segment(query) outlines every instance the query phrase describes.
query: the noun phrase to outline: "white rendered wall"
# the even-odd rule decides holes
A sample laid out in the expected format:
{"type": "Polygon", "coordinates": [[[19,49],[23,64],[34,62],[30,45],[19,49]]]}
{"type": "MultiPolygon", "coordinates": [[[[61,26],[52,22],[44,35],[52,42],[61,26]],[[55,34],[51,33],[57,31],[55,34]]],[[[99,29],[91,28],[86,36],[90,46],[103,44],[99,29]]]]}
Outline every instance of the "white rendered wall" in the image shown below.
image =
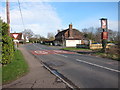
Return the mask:
{"type": "Polygon", "coordinates": [[[77,44],[81,44],[81,40],[66,40],[66,47],[76,47],[77,44]]]}

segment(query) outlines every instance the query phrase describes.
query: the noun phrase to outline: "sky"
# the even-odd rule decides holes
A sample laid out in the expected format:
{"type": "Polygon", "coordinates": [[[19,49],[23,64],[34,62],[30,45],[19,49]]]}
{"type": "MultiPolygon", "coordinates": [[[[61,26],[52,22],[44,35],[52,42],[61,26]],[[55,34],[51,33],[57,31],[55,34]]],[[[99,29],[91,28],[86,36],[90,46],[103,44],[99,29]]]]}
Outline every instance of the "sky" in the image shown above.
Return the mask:
{"type": "MultiPolygon", "coordinates": [[[[19,9],[19,6],[17,1],[13,2],[10,2],[10,18],[11,22],[10,24],[11,28],[11,32],[20,32],[24,30],[25,29],[30,29],[36,34],[47,37],[48,32],[49,33],[53,33],[56,34],[58,29],[61,30],[67,29],[71,23],[73,24],[73,28],[75,28],[81,31],[82,31],[83,28],[95,27],[100,27],[100,21],[99,19],[103,18],[107,18],[108,20],[108,28],[113,30],[116,31],[118,30],[118,2],[76,2],[78,1],[74,2],[69,1],[65,2],[25,2],[20,2],[21,9],[24,23],[25,26],[23,26],[19,9]]],[[[6,21],[6,15],[5,2],[2,2],[0,6],[0,18],[1,16],[3,20],[6,21]]]]}

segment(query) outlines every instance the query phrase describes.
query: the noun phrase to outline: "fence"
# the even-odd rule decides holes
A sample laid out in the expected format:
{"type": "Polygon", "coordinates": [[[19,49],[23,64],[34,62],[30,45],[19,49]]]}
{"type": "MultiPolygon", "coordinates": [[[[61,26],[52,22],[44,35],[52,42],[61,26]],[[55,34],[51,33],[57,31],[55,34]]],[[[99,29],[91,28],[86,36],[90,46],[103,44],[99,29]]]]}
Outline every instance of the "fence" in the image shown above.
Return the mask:
{"type": "MultiPolygon", "coordinates": [[[[90,49],[102,49],[102,44],[90,44],[90,49]]],[[[115,45],[111,44],[107,44],[106,48],[110,48],[110,47],[115,45]]]]}

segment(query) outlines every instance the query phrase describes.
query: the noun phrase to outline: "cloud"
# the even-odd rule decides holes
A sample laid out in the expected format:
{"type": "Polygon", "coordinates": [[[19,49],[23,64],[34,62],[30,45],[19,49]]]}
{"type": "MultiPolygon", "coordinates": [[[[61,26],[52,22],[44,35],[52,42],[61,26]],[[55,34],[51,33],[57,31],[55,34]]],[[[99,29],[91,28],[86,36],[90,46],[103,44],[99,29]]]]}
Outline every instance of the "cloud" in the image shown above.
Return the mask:
{"type": "MultiPolygon", "coordinates": [[[[47,3],[32,3],[29,2],[25,3],[21,3],[21,7],[23,19],[24,20],[25,28],[31,29],[35,34],[39,34],[45,36],[47,36],[48,31],[49,32],[53,32],[53,33],[57,31],[57,29],[59,29],[61,25],[61,20],[59,16],[57,14],[55,10],[55,8],[54,8],[50,5],[47,3]]],[[[15,32],[22,31],[23,31],[24,26],[23,28],[20,12],[18,6],[18,4],[15,5],[11,7],[13,8],[10,10],[10,14],[11,22],[12,31],[17,31],[15,32]]],[[[5,18],[5,13],[4,15],[3,13],[4,17],[2,18],[5,18]]]]}
{"type": "MultiPolygon", "coordinates": [[[[56,30],[63,28],[64,30],[65,25],[62,25],[62,21],[60,17],[58,15],[55,8],[50,5],[49,3],[41,2],[37,3],[33,2],[22,2],[21,4],[21,8],[24,22],[26,29],[31,29],[35,34],[39,34],[43,36],[47,36],[48,31],[49,32],[53,32],[54,33],[58,31],[56,30]]],[[[19,10],[18,4],[17,2],[15,3],[11,3],[10,16],[11,20],[11,24],[12,32],[20,32],[24,30],[24,27],[23,27],[21,18],[19,10]]],[[[76,26],[74,27],[80,30],[84,28],[88,28],[93,26],[94,27],[99,27],[101,26],[100,21],[100,17],[98,16],[94,16],[96,17],[86,18],[82,21],[82,20],[75,23],[75,25],[73,22],[73,26],[76,26]]],[[[118,30],[118,21],[109,21],[108,19],[108,28],[116,31],[118,30]]],[[[4,20],[5,22],[6,20],[6,14],[5,7],[2,7],[0,4],[0,14],[4,20]]],[[[67,27],[68,29],[68,26],[67,27]]]]}

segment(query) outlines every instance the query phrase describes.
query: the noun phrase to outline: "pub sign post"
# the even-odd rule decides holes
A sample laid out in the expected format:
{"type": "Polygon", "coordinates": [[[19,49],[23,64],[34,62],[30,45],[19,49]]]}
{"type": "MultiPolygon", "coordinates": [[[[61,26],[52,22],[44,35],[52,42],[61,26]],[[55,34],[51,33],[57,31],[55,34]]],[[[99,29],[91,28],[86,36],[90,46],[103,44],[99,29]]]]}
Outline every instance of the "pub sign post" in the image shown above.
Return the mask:
{"type": "Polygon", "coordinates": [[[108,29],[107,20],[108,19],[104,18],[99,19],[101,20],[101,29],[104,31],[101,33],[102,45],[102,52],[105,52],[106,50],[107,41],[108,37],[108,29]]]}

